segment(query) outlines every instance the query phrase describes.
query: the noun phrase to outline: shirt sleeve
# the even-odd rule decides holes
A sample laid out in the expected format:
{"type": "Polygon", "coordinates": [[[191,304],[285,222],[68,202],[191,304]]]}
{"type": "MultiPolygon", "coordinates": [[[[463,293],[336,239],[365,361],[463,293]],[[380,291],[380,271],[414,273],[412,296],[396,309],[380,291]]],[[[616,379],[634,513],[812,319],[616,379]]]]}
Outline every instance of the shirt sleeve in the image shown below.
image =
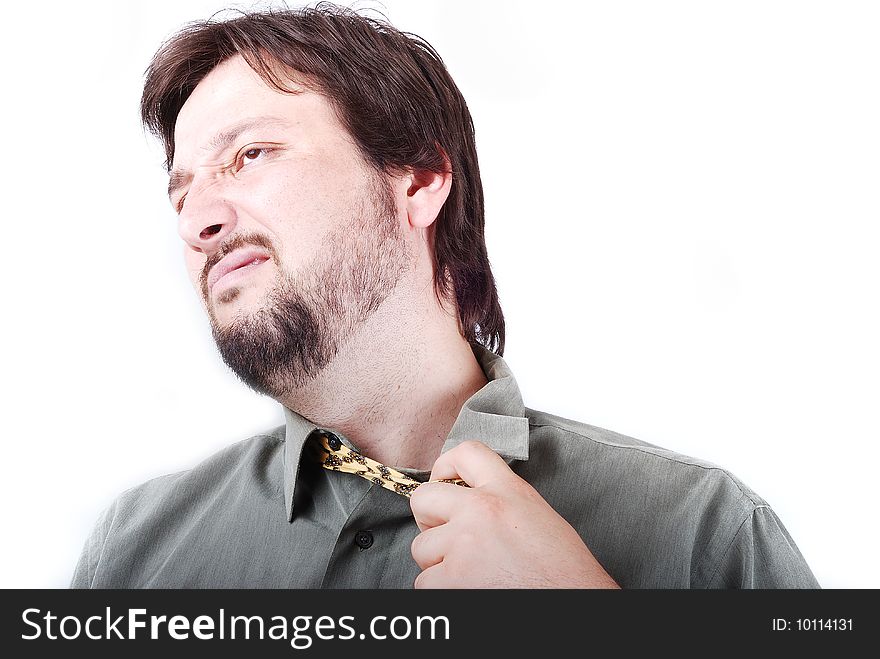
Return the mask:
{"type": "Polygon", "coordinates": [[[769,506],[760,505],[755,507],[747,518],[743,521],[726,551],[708,585],[709,588],[748,589],[816,589],[821,587],[793,540],[779,518],[769,506]]]}
{"type": "Polygon", "coordinates": [[[71,589],[87,589],[93,587],[94,582],[98,567],[101,561],[114,516],[115,503],[103,511],[86,541],[73,575],[70,586],[71,589]]]}

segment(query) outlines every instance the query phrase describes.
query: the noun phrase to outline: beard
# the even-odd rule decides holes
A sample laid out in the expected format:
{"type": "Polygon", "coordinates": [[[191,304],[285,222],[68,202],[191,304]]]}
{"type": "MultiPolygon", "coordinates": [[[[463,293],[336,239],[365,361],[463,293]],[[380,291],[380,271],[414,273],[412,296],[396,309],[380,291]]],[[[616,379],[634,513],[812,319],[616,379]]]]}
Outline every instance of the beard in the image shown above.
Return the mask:
{"type": "MultiPolygon", "coordinates": [[[[316,378],[333,360],[346,339],[375,312],[395,287],[409,265],[410,255],[396,217],[396,204],[389,185],[377,176],[373,192],[346,224],[330,233],[321,251],[309,266],[303,267],[298,277],[286,272],[271,241],[257,234],[236,235],[206,265],[202,275],[202,291],[209,313],[214,339],[223,360],[245,384],[259,393],[278,399],[286,397],[316,378]],[[256,312],[238,314],[228,323],[221,325],[214,312],[207,289],[207,272],[214,263],[232,250],[247,244],[254,244],[266,248],[280,273],[262,305],[256,312]]],[[[228,303],[235,299],[239,291],[233,287],[218,302],[228,303]]]]}

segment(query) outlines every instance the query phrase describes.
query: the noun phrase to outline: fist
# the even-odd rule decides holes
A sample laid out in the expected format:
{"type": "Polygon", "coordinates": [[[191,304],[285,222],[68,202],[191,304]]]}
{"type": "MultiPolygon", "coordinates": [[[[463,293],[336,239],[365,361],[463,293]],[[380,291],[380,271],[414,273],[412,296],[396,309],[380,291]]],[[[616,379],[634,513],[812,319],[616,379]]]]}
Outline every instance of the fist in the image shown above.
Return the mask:
{"type": "Polygon", "coordinates": [[[417,487],[411,497],[411,507],[420,532],[411,545],[412,556],[422,571],[413,583],[416,588],[615,588],[619,587],[600,565],[576,531],[541,497],[535,489],[511,470],[501,457],[482,443],[467,441],[441,455],[433,466],[431,481],[442,479],[462,479],[470,488],[448,483],[430,482],[417,487]]]}

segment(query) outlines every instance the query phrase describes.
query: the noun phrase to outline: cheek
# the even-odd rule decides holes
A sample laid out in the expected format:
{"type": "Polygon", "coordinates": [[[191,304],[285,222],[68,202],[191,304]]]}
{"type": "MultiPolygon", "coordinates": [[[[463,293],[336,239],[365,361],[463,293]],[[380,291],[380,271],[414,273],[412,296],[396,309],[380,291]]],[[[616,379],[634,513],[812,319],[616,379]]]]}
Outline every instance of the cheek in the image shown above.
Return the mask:
{"type": "Polygon", "coordinates": [[[296,252],[320,247],[322,237],[340,223],[346,222],[353,212],[358,190],[353,184],[345,179],[343,174],[328,167],[321,167],[319,162],[298,163],[296,168],[278,168],[274,171],[264,170],[259,177],[254,176],[249,183],[246,197],[242,196],[241,205],[245,216],[255,225],[254,229],[267,231],[271,237],[277,240],[282,251],[292,250],[296,252]]]}

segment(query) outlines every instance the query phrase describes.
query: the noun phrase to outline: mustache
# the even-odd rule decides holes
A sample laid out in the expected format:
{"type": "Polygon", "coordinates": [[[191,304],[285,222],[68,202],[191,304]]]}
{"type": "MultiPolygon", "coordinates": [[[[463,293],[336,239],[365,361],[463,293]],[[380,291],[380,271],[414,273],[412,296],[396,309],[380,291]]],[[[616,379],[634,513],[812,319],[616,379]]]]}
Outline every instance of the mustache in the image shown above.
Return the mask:
{"type": "Polygon", "coordinates": [[[199,280],[202,293],[207,300],[207,288],[208,274],[212,268],[231,252],[246,246],[256,246],[265,249],[274,262],[278,264],[277,252],[274,245],[269,238],[261,234],[253,233],[243,233],[232,236],[222,243],[216,252],[208,257],[200,273],[199,280]]]}

